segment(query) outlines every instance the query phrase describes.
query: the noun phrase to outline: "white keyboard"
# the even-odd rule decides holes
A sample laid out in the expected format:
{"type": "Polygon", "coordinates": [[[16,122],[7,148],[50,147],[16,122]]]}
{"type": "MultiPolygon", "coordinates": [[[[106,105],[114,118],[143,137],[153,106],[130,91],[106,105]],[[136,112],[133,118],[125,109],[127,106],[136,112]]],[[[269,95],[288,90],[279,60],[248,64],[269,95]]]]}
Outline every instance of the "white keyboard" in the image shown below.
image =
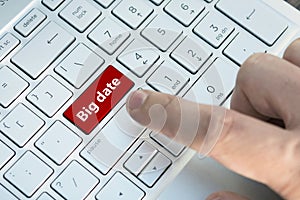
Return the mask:
{"type": "MultiPolygon", "coordinates": [[[[0,40],[0,173],[0,197],[5,199],[37,199],[41,200],[62,199],[126,199],[130,200],[155,199],[159,193],[180,171],[190,159],[194,152],[167,138],[144,128],[132,120],[127,113],[124,104],[129,92],[141,88],[154,90],[184,97],[201,103],[222,105],[232,92],[239,67],[247,57],[256,52],[268,52],[279,55],[292,39],[299,28],[289,20],[259,0],[71,0],[48,0],[34,1],[26,0],[16,17],[5,26],[1,23],[0,40]]],[[[4,5],[9,1],[0,1],[4,5]]]]}

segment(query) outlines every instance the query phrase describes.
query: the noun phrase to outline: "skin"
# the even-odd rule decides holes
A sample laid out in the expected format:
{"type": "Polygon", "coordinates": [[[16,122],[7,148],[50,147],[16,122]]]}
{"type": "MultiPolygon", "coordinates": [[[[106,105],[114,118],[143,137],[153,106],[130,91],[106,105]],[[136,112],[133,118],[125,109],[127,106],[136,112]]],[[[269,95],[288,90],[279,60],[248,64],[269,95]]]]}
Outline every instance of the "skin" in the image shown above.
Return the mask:
{"type": "MultiPolygon", "coordinates": [[[[144,90],[139,90],[132,93],[127,100],[127,110],[132,118],[143,125],[160,132],[202,153],[204,144],[209,144],[210,149],[205,153],[228,168],[244,176],[265,184],[287,200],[300,200],[300,161],[299,157],[300,153],[300,67],[300,38],[288,46],[282,59],[268,54],[254,54],[245,61],[238,74],[235,89],[233,93],[230,111],[225,108],[199,104],[170,95],[144,90]],[[197,129],[183,120],[197,114],[201,115],[201,120],[192,122],[197,124],[197,129]],[[193,113],[186,117],[184,113],[193,113]],[[163,119],[164,125],[158,122],[163,119]]],[[[218,192],[208,196],[207,200],[245,200],[248,198],[229,192],[218,192]]]]}

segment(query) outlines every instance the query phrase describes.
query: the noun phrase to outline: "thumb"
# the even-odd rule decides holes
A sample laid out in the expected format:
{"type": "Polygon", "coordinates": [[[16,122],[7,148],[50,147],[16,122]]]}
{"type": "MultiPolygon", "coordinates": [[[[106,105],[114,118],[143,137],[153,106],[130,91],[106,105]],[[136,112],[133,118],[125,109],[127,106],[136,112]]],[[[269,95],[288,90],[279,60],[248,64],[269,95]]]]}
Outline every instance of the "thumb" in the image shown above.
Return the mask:
{"type": "Polygon", "coordinates": [[[249,199],[245,197],[235,193],[229,192],[216,192],[218,193],[214,193],[207,197],[206,200],[249,200],[249,199]]]}

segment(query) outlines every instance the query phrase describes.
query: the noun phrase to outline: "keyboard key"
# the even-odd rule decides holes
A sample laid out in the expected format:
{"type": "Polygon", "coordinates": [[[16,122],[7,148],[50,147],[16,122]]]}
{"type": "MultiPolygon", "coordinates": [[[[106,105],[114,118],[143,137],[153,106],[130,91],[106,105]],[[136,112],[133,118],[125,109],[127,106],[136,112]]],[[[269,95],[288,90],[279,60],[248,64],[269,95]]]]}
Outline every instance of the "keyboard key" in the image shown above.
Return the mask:
{"type": "Polygon", "coordinates": [[[122,174],[118,172],[109,180],[109,181],[100,191],[96,196],[96,200],[101,200],[105,199],[116,200],[122,199],[123,200],[141,200],[145,196],[145,192],[143,191],[136,185],[128,179],[122,174]]]}
{"type": "Polygon", "coordinates": [[[81,43],[80,44],[76,46],[76,47],[55,69],[55,71],[59,74],[76,88],[80,88],[88,79],[89,77],[93,75],[96,70],[104,63],[104,60],[85,45],[81,43]]]}
{"type": "Polygon", "coordinates": [[[27,88],[29,84],[23,79],[10,69],[6,66],[4,66],[0,68],[0,94],[4,94],[5,95],[0,95],[0,105],[4,107],[8,107],[23,91],[27,88]]]}
{"type": "Polygon", "coordinates": [[[66,199],[85,199],[86,197],[99,182],[99,180],[91,173],[80,164],[76,161],[72,161],[67,167],[55,180],[51,185],[51,187],[63,197],[66,199]]]}
{"type": "Polygon", "coordinates": [[[46,76],[38,86],[36,87],[30,92],[26,98],[29,101],[43,112],[49,117],[52,117],[71,97],[72,96],[72,92],[70,91],[64,86],[51,76],[46,76]]]}
{"type": "Polygon", "coordinates": [[[97,2],[105,8],[107,8],[116,0],[94,0],[97,2]]]}
{"type": "Polygon", "coordinates": [[[158,151],[151,145],[147,142],[143,142],[135,151],[126,162],[125,161],[124,167],[135,175],[137,176],[142,170],[149,161],[155,156],[158,151]]]}
{"type": "Polygon", "coordinates": [[[1,61],[16,47],[17,47],[20,42],[15,36],[10,33],[6,33],[1,39],[0,37],[0,61],[1,61]]]}
{"type": "Polygon", "coordinates": [[[205,48],[197,42],[192,39],[187,37],[180,44],[171,54],[171,57],[180,64],[193,74],[195,74],[206,62],[212,55],[212,52],[205,48]]]}
{"type": "Polygon", "coordinates": [[[23,147],[34,134],[44,125],[44,121],[39,117],[22,104],[18,104],[0,123],[0,131],[18,145],[19,147],[23,147]]]}
{"type": "Polygon", "coordinates": [[[222,59],[218,58],[208,69],[186,94],[184,98],[196,102],[211,105],[220,105],[228,96],[232,91],[235,86],[235,82],[239,67],[222,59]]]}
{"type": "Polygon", "coordinates": [[[0,197],[5,200],[18,200],[18,198],[16,197],[1,184],[0,185],[0,197]]]}
{"type": "Polygon", "coordinates": [[[83,140],[72,131],[59,121],[56,121],[45,133],[43,136],[38,139],[35,144],[37,148],[38,148],[55,162],[56,164],[61,165],[66,158],[75,150],[81,142],[83,140]]]}
{"type": "Polygon", "coordinates": [[[133,29],[137,29],[149,16],[153,11],[153,10],[150,6],[145,3],[147,2],[132,0],[124,0],[113,10],[113,14],[128,25],[130,27],[133,29]]]}
{"type": "Polygon", "coordinates": [[[169,62],[165,62],[148,78],[147,83],[156,90],[161,92],[175,95],[179,93],[189,81],[190,79],[181,72],[178,68],[178,66],[173,64],[169,62]]]}
{"type": "Polygon", "coordinates": [[[30,151],[25,152],[20,159],[4,174],[5,179],[6,179],[18,189],[28,197],[31,197],[42,185],[50,176],[53,172],[53,171],[50,167],[34,154],[30,151]]]}
{"type": "Polygon", "coordinates": [[[88,88],[64,113],[64,116],[69,120],[76,125],[88,135],[98,124],[125,95],[129,90],[133,87],[134,83],[119,71],[112,66],[109,66],[88,88]]]}
{"type": "Polygon", "coordinates": [[[140,175],[138,177],[141,181],[145,183],[148,187],[152,187],[166,171],[171,165],[171,160],[169,160],[166,156],[159,152],[150,162],[144,169],[140,175]]]}
{"type": "Polygon", "coordinates": [[[178,143],[173,140],[170,139],[166,136],[162,134],[158,133],[151,132],[150,137],[155,141],[162,146],[173,155],[177,157],[178,156],[180,155],[183,150],[184,150],[185,146],[182,145],[178,143]]]}
{"type": "Polygon", "coordinates": [[[112,55],[127,39],[130,35],[129,31],[128,31],[122,27],[117,23],[109,18],[105,18],[88,36],[90,40],[91,40],[97,45],[109,54],[112,55]]]}
{"type": "Polygon", "coordinates": [[[58,8],[58,6],[62,4],[64,1],[65,0],[42,0],[42,3],[48,7],[49,9],[53,11],[58,8]]]}
{"type": "Polygon", "coordinates": [[[56,200],[48,194],[49,193],[43,192],[38,198],[37,200],[56,200]]]}
{"type": "Polygon", "coordinates": [[[195,28],[194,31],[196,34],[215,48],[218,48],[234,30],[234,27],[231,21],[224,17],[222,14],[215,12],[214,13],[210,12],[205,16],[195,28]]]}
{"type": "Polygon", "coordinates": [[[59,56],[60,56],[65,49],[75,40],[75,38],[54,22],[51,22],[40,32],[22,49],[10,60],[28,74],[31,78],[36,79],[44,70],[48,68],[51,63],[59,56]],[[34,55],[34,59],[28,59],[33,57],[34,55]]]}
{"type": "Polygon", "coordinates": [[[251,32],[253,34],[266,43],[267,45],[272,46],[275,42],[283,33],[288,27],[288,23],[286,19],[282,16],[281,16],[261,1],[243,0],[238,1],[234,0],[221,0],[216,4],[216,8],[241,25],[251,32]]]}
{"type": "Polygon", "coordinates": [[[149,0],[156,5],[160,5],[164,0],[149,0]]]}
{"type": "Polygon", "coordinates": [[[204,9],[205,8],[203,2],[198,0],[184,0],[186,1],[178,0],[173,0],[165,7],[165,11],[181,23],[185,26],[189,26],[194,20],[204,9]]]}
{"type": "Polygon", "coordinates": [[[141,78],[150,68],[159,58],[159,54],[155,52],[153,48],[151,48],[148,44],[148,46],[139,40],[134,40],[122,53],[118,58],[119,63],[120,62],[130,70],[136,75],[141,78]]]}
{"type": "Polygon", "coordinates": [[[224,51],[224,54],[231,59],[240,65],[250,56],[255,53],[262,52],[267,52],[268,50],[268,46],[263,43],[255,37],[249,34],[243,33],[239,33],[231,42],[226,48],[224,51]]]}
{"type": "MultiPolygon", "coordinates": [[[[1,151],[0,158],[0,170],[15,154],[15,152],[0,140],[0,153],[1,151]]],[[[0,196],[2,197],[1,194],[0,196]]]]}
{"type": "Polygon", "coordinates": [[[145,129],[132,119],[127,112],[124,106],[105,127],[100,131],[84,149],[81,153],[81,156],[84,158],[102,173],[107,174],[110,170],[122,156],[126,151],[139,136],[143,131],[145,129]]]}
{"type": "Polygon", "coordinates": [[[46,19],[46,15],[39,10],[35,8],[29,12],[14,28],[23,36],[26,37],[31,33],[46,19]]]}
{"type": "Polygon", "coordinates": [[[175,21],[169,17],[164,15],[160,15],[156,17],[155,17],[153,21],[143,30],[141,34],[154,45],[162,51],[167,51],[170,47],[177,39],[182,33],[182,27],[175,21]]]}

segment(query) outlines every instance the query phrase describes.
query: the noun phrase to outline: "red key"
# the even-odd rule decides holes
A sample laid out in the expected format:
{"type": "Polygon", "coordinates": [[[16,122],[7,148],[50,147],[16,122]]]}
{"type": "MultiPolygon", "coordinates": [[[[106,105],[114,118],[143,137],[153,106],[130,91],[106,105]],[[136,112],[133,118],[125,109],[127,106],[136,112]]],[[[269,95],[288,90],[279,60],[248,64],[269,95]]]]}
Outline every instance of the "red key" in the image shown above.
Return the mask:
{"type": "Polygon", "coordinates": [[[88,88],[64,113],[65,117],[81,129],[88,135],[97,125],[111,110],[124,96],[135,84],[128,78],[119,71],[110,65],[88,88]]]}

